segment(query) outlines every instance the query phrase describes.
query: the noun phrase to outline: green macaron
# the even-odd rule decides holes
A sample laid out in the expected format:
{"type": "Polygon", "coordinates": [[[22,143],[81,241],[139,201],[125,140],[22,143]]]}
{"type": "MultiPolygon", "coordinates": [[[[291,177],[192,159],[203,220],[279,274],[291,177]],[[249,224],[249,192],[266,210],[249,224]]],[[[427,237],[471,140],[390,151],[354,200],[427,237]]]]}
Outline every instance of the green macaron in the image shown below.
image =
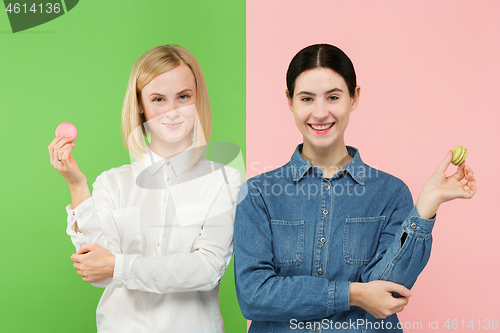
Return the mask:
{"type": "Polygon", "coordinates": [[[467,149],[462,146],[457,146],[453,149],[453,153],[452,164],[457,166],[463,163],[464,162],[467,155],[467,149]]]}

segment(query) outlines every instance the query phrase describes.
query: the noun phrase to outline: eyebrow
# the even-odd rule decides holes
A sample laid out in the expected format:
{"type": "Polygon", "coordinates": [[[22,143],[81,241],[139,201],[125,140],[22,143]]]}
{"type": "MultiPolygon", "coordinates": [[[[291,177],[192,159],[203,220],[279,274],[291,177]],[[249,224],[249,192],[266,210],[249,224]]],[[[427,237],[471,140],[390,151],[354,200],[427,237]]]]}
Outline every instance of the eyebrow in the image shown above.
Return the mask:
{"type": "Polygon", "coordinates": [[[160,96],[166,96],[162,94],[157,92],[152,92],[149,96],[157,95],[160,96]]]}
{"type": "MultiPolygon", "coordinates": [[[[175,94],[177,95],[184,94],[182,93],[188,92],[192,92],[193,90],[189,88],[187,88],[175,94]]],[[[164,95],[158,92],[153,92],[148,96],[155,96],[153,95],[162,96],[167,96],[165,95],[164,95]]]]}
{"type": "Polygon", "coordinates": [[[192,92],[193,90],[189,88],[187,88],[183,90],[176,94],[178,95],[182,94],[186,92],[192,92]]]}
{"type": "MultiPolygon", "coordinates": [[[[334,88],[325,92],[325,95],[329,94],[333,92],[342,92],[344,91],[339,88],[334,88]]],[[[316,94],[310,92],[304,91],[300,91],[302,92],[297,93],[297,95],[301,95],[301,94],[313,96],[316,96],[316,94]]]]}

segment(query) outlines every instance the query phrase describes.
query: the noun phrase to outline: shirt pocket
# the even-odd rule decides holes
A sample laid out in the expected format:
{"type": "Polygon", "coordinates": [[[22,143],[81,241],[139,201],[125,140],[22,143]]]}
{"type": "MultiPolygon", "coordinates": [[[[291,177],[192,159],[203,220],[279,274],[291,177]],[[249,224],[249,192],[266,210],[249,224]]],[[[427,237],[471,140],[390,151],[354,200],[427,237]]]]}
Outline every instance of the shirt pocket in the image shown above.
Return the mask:
{"type": "Polygon", "coordinates": [[[168,240],[168,244],[167,253],[189,253],[194,251],[198,248],[194,245],[200,236],[203,228],[210,227],[204,225],[211,206],[203,203],[185,204],[176,203],[175,207],[176,215],[175,222],[170,226],[170,234],[168,240]]]}
{"type": "Polygon", "coordinates": [[[177,218],[179,223],[180,227],[201,227],[204,223],[211,207],[209,204],[203,203],[194,203],[186,204],[176,203],[175,206],[177,218]]]}
{"type": "Polygon", "coordinates": [[[385,216],[380,216],[376,217],[356,218],[346,219],[343,238],[343,254],[344,260],[347,264],[363,266],[369,263],[373,259],[377,246],[381,227],[385,220],[385,216]]]}
{"type": "Polygon", "coordinates": [[[143,249],[141,230],[140,225],[141,225],[140,206],[134,206],[125,208],[112,211],[112,213],[120,238],[121,245],[120,247],[123,254],[138,254],[142,253],[143,249]]]}
{"type": "Polygon", "coordinates": [[[277,267],[300,265],[302,263],[304,254],[304,220],[297,221],[271,220],[272,238],[274,262],[277,267]]]}

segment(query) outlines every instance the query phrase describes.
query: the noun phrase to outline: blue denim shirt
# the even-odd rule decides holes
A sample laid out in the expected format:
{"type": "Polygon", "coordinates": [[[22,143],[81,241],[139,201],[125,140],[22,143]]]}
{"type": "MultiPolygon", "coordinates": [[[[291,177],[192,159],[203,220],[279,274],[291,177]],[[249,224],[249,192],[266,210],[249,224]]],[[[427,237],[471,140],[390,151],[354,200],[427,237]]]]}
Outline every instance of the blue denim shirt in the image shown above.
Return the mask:
{"type": "Polygon", "coordinates": [[[400,332],[396,314],[383,319],[377,319],[361,308],[349,305],[350,282],[366,282],[374,280],[388,280],[411,288],[429,259],[432,240],[431,233],[435,219],[429,220],[420,217],[407,187],[400,179],[364,164],[356,147],[347,147],[352,160],[330,179],[324,179],[322,169],[312,165],[301,156],[302,145],[298,145],[289,163],[281,167],[249,179],[241,188],[236,212],[234,237],[236,290],[241,310],[245,318],[253,320],[249,332],[400,332]]]}

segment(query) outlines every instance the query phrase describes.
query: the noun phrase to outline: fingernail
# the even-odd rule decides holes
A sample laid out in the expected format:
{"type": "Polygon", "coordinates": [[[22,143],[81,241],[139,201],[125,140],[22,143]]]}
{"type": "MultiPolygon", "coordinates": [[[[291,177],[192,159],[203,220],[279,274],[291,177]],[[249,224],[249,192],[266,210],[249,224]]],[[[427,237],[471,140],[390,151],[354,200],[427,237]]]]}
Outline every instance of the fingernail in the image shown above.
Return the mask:
{"type": "Polygon", "coordinates": [[[407,294],[408,296],[412,296],[413,295],[410,290],[407,290],[407,294]]]}

